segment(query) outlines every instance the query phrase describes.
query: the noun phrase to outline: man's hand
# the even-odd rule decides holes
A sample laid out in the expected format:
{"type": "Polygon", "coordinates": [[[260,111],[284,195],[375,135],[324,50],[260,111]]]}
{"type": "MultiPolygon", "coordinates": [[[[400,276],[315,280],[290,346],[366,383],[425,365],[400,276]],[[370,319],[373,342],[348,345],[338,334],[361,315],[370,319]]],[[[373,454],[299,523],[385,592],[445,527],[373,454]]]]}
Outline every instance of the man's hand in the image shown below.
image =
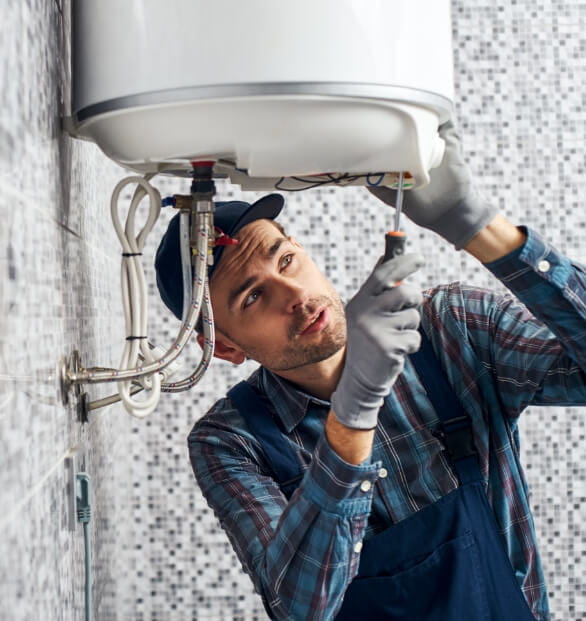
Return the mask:
{"type": "Polygon", "coordinates": [[[420,344],[420,336],[417,329],[421,317],[416,307],[422,303],[422,293],[414,286],[400,282],[423,265],[424,261],[420,255],[407,254],[381,264],[376,267],[346,308],[348,337],[345,364],[341,377],[331,399],[332,409],[339,422],[352,429],[371,429],[376,427],[380,406],[403,368],[405,355],[416,351],[420,344]]]}
{"type": "MultiPolygon", "coordinates": [[[[431,183],[420,189],[404,192],[403,213],[418,225],[433,231],[452,243],[458,249],[464,248],[470,240],[493,220],[497,212],[496,208],[479,196],[473,184],[470,172],[460,153],[460,142],[458,133],[452,123],[450,120],[440,127],[440,135],[446,143],[446,150],[440,166],[430,171],[431,183]]],[[[368,188],[371,193],[387,204],[395,206],[396,191],[386,187],[368,188]]]]}

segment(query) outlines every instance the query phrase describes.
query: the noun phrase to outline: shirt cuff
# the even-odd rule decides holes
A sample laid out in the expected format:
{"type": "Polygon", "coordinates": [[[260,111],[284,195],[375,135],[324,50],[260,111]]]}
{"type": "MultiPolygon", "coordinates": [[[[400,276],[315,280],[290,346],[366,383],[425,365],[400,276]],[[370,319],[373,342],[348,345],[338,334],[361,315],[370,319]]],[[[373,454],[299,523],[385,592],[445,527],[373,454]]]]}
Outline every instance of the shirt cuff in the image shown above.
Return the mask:
{"type": "Polygon", "coordinates": [[[372,503],[374,485],[382,462],[372,463],[368,460],[359,465],[352,465],[340,458],[330,446],[324,433],[318,444],[313,457],[312,464],[304,479],[304,494],[323,510],[345,516],[352,517],[370,512],[372,503]]]}
{"type": "Polygon", "coordinates": [[[563,255],[550,245],[537,233],[527,227],[522,226],[518,228],[528,236],[523,245],[497,260],[486,264],[487,268],[506,285],[513,290],[519,288],[526,291],[533,285],[544,280],[561,289],[566,285],[573,271],[572,266],[568,258],[563,255]]]}

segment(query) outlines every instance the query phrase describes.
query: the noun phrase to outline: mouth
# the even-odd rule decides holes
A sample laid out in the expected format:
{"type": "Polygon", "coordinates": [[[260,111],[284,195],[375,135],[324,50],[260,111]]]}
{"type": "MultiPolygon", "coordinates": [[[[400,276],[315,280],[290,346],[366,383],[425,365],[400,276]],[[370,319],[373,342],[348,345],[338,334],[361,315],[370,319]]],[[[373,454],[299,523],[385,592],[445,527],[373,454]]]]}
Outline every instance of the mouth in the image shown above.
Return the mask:
{"type": "Polygon", "coordinates": [[[302,331],[300,332],[299,336],[303,336],[315,333],[320,331],[324,328],[328,321],[328,312],[327,308],[323,307],[316,312],[309,320],[302,331]]]}

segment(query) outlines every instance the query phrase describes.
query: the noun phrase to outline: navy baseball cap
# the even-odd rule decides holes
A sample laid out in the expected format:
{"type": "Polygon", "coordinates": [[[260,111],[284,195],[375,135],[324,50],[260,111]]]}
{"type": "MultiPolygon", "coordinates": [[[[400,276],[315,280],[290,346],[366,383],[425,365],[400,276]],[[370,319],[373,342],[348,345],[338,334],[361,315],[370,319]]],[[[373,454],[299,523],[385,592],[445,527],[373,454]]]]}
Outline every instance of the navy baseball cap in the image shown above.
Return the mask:
{"type": "MultiPolygon", "coordinates": [[[[183,288],[179,231],[179,212],[171,220],[158,248],[155,259],[156,280],[161,299],[177,318],[182,319],[183,303],[183,288]]],[[[242,201],[215,202],[214,226],[227,236],[234,237],[239,230],[248,224],[259,219],[275,219],[281,211],[284,204],[284,197],[279,194],[269,194],[252,204],[242,201]]],[[[208,267],[208,277],[211,278],[213,272],[217,266],[224,250],[224,246],[215,246],[213,250],[214,262],[212,266],[208,267]]]]}

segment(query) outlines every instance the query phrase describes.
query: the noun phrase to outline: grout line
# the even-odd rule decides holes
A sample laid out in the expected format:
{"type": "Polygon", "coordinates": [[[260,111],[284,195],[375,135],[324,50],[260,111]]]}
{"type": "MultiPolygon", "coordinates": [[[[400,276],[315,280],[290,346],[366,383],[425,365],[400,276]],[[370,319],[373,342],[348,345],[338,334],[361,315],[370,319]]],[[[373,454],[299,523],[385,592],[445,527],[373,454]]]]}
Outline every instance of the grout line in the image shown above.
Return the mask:
{"type": "Polygon", "coordinates": [[[23,509],[30,500],[36,495],[46,482],[63,463],[66,458],[71,457],[76,453],[79,447],[77,445],[68,449],[49,470],[48,469],[42,477],[12,509],[9,513],[3,516],[0,520],[0,532],[14,519],[18,517],[23,509]]]}
{"type": "MultiPolygon", "coordinates": [[[[12,185],[4,183],[0,176],[0,191],[6,195],[14,198],[21,202],[26,202],[29,208],[33,209],[45,220],[52,223],[65,230],[83,242],[93,252],[98,252],[104,257],[113,261],[112,255],[103,250],[101,245],[92,243],[77,232],[73,230],[54,217],[47,214],[47,210],[37,206],[37,203],[41,202],[41,198],[37,197],[18,191],[12,185]]],[[[84,208],[80,205],[79,209],[84,208]]]]}
{"type": "Polygon", "coordinates": [[[17,189],[13,184],[4,182],[4,181],[0,175],[0,188],[4,194],[16,199],[18,202],[27,204],[27,209],[31,209],[37,211],[46,219],[53,221],[56,219],[47,217],[47,209],[38,206],[39,204],[43,204],[46,197],[40,196],[35,196],[32,194],[17,189]]]}
{"type": "Polygon", "coordinates": [[[56,221],[57,225],[65,230],[79,239],[83,239],[81,235],[61,222],[60,221],[56,221]]]}

